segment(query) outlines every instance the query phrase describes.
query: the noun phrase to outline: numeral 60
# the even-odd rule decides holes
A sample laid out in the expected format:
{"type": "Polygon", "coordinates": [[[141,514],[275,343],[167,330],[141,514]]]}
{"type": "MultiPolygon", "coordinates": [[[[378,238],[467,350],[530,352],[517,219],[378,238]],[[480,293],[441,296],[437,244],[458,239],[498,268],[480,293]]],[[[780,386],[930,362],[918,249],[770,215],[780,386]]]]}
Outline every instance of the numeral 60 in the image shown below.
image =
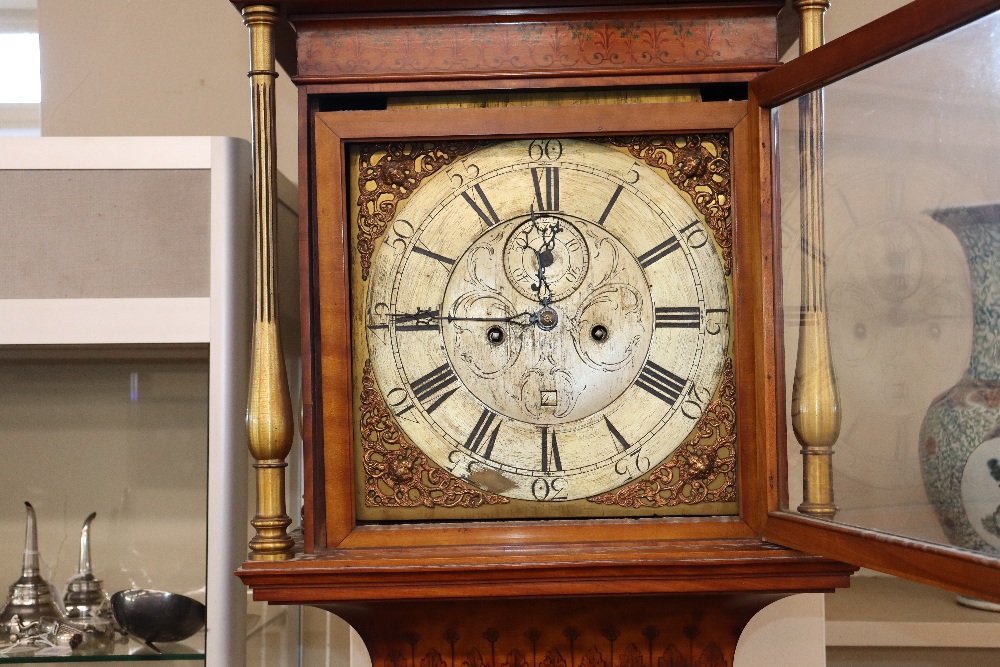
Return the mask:
{"type": "Polygon", "coordinates": [[[529,144],[528,151],[529,159],[533,161],[552,161],[561,159],[563,151],[563,147],[561,143],[557,138],[550,140],[534,140],[529,144]]]}

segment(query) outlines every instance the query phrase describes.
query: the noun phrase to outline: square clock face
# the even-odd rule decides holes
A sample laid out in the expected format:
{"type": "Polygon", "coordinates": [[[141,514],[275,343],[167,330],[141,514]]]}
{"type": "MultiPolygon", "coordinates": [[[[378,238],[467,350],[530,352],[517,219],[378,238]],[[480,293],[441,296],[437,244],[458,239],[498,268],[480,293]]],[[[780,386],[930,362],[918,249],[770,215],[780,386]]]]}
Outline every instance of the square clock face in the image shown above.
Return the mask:
{"type": "Polygon", "coordinates": [[[576,136],[570,134],[462,140],[448,138],[345,141],[340,146],[345,197],[352,406],[351,461],[356,522],[737,514],[735,402],[733,359],[733,223],[728,133],[576,136]]]}

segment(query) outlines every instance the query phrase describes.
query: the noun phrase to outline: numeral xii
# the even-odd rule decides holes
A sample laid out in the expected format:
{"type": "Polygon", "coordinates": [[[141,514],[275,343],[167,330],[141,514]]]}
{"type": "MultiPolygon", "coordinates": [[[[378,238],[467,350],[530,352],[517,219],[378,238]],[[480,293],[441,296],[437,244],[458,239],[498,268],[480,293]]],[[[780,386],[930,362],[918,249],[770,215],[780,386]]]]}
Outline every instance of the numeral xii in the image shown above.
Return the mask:
{"type": "Polygon", "coordinates": [[[559,192],[559,169],[555,167],[544,167],[542,168],[531,168],[531,173],[534,186],[536,211],[560,211],[559,192]]]}

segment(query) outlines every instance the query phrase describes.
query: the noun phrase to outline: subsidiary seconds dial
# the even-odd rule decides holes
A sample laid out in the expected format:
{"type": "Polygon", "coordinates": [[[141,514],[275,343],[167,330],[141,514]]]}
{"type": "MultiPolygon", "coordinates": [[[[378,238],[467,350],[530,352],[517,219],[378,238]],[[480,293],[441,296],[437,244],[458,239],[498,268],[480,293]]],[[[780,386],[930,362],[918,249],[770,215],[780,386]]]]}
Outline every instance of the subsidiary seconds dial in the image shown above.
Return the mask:
{"type": "Polygon", "coordinates": [[[377,386],[408,439],[442,468],[490,492],[530,501],[572,500],[608,491],[639,477],[670,455],[690,432],[718,387],[728,347],[729,289],[714,243],[690,205],[661,175],[622,152],[592,141],[547,139],[511,141],[483,148],[427,178],[400,208],[389,233],[375,254],[365,302],[368,347],[377,386]]]}

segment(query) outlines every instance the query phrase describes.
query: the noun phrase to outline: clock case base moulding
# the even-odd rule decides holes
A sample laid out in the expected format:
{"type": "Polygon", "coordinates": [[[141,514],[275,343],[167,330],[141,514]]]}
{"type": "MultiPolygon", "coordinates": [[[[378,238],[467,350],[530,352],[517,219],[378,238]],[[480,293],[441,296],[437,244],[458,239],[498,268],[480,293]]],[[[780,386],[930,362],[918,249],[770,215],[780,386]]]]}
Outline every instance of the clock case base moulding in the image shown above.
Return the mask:
{"type": "Polygon", "coordinates": [[[527,603],[523,600],[431,601],[379,604],[363,612],[346,605],[327,605],[326,609],[348,620],[364,641],[373,665],[444,667],[535,667],[574,667],[680,665],[732,666],[739,634],[757,611],[782,596],[765,594],[727,597],[659,596],[601,597],[548,599],[527,603]]]}

